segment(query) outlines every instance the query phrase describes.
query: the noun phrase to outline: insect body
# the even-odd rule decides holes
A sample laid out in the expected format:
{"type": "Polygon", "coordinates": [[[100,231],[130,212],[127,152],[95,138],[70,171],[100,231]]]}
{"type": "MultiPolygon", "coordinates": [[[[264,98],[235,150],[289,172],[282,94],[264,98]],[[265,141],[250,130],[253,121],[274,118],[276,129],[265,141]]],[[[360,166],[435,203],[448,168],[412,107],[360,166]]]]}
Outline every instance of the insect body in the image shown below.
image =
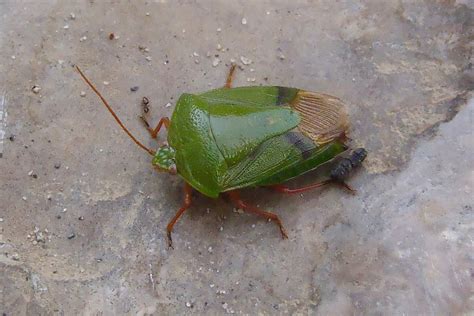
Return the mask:
{"type": "MultiPolygon", "coordinates": [[[[267,219],[271,219],[279,225],[283,237],[288,237],[277,215],[259,209],[241,200],[238,189],[248,187],[264,186],[282,189],[282,183],[314,169],[335,157],[346,150],[345,137],[349,125],[342,101],[335,97],[329,95],[291,88],[274,86],[230,88],[234,65],[229,74],[225,87],[198,94],[183,94],[179,99],[171,118],[162,118],[155,129],[151,128],[145,117],[142,117],[152,137],[156,138],[159,131],[164,125],[168,130],[168,143],[155,151],[147,148],[132,136],[115,114],[105,100],[77,67],[81,75],[102,100],[119,124],[138,145],[153,155],[152,164],[160,170],[174,174],[178,173],[185,181],[185,197],[183,205],[167,226],[168,237],[171,245],[171,232],[175,223],[191,204],[192,188],[213,199],[224,193],[238,207],[267,219]]],[[[300,192],[322,185],[322,183],[296,189],[300,192]]]]}
{"type": "Polygon", "coordinates": [[[353,170],[354,169],[360,166],[365,159],[367,155],[367,151],[363,148],[358,148],[351,153],[348,157],[344,158],[331,170],[330,174],[330,178],[335,181],[342,182],[346,179],[353,170]]]}

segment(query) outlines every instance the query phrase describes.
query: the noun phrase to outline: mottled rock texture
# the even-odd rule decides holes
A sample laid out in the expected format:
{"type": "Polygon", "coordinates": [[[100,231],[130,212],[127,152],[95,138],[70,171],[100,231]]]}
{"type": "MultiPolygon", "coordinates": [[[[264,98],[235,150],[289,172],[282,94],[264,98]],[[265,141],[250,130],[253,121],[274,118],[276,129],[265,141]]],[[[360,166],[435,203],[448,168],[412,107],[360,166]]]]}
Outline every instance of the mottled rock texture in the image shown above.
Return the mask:
{"type": "MultiPolygon", "coordinates": [[[[290,313],[332,315],[455,315],[473,311],[473,130],[474,102],[468,105],[474,83],[472,65],[474,7],[470,1],[201,1],[114,1],[50,1],[26,2],[0,1],[0,94],[4,96],[3,153],[0,164],[0,310],[8,315],[210,314],[233,313],[269,315],[290,313]],[[352,122],[351,137],[354,146],[364,146],[370,153],[362,169],[349,181],[359,191],[355,197],[335,187],[288,197],[264,189],[246,190],[243,197],[281,216],[289,233],[289,240],[282,240],[275,226],[249,215],[236,213],[225,200],[210,200],[196,194],[194,206],[175,227],[175,250],[167,250],[164,228],[182,201],[182,179],[154,172],[148,154],[138,149],[123,133],[71,66],[78,63],[97,85],[133,133],[155,147],[138,118],[142,96],[150,98],[153,121],[173,111],[164,104],[175,102],[181,93],[202,91],[222,85],[232,57],[244,68],[236,72],[235,86],[252,84],[292,86],[337,95],[346,101],[352,122]],[[252,60],[250,66],[240,63],[241,55],[252,60]],[[35,84],[42,88],[35,94],[31,89],[35,84]]],[[[314,181],[314,173],[293,182],[292,186],[314,181]]]]}

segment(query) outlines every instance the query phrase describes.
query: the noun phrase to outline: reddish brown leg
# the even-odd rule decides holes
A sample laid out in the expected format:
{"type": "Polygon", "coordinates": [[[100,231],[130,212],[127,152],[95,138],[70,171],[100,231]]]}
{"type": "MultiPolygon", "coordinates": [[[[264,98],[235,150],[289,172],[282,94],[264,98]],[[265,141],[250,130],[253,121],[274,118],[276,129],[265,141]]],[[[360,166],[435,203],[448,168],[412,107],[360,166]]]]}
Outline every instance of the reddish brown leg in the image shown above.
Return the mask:
{"type": "Polygon", "coordinates": [[[264,211],[252,205],[250,205],[241,200],[239,191],[235,190],[235,191],[226,192],[235,206],[242,209],[247,212],[255,214],[264,218],[268,220],[271,219],[279,226],[281,234],[283,239],[288,238],[288,236],[280,218],[275,214],[270,212],[264,211]]]}
{"type": "Polygon", "coordinates": [[[232,64],[227,77],[225,86],[223,87],[227,88],[231,88],[233,77],[233,76],[236,66],[235,64],[232,64]]]}
{"type": "Polygon", "coordinates": [[[174,226],[177,221],[187,209],[191,206],[192,196],[192,188],[189,184],[185,183],[184,190],[185,194],[184,201],[182,206],[168,224],[167,226],[167,230],[168,244],[170,248],[173,248],[172,243],[172,239],[171,234],[174,226]]]}
{"type": "Polygon", "coordinates": [[[355,194],[356,190],[352,189],[349,185],[344,182],[335,181],[331,180],[326,180],[321,182],[309,185],[301,188],[291,189],[286,186],[282,185],[276,185],[270,186],[270,188],[282,193],[289,194],[293,194],[302,193],[313,189],[318,188],[331,183],[337,184],[342,186],[348,190],[353,194],[355,194]]]}
{"type": "Polygon", "coordinates": [[[170,124],[170,121],[168,117],[165,117],[161,118],[159,122],[155,128],[151,128],[147,120],[144,116],[140,116],[146,127],[150,133],[151,137],[155,139],[163,125],[164,125],[166,129],[168,129],[170,124]]]}

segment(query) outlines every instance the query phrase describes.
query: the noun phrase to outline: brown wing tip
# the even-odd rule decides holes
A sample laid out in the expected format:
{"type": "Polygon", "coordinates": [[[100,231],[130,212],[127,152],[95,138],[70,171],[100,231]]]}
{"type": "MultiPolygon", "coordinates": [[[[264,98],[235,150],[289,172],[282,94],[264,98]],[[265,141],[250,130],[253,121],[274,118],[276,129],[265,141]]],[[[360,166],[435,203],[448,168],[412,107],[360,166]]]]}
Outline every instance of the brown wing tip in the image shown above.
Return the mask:
{"type": "Polygon", "coordinates": [[[343,141],[348,138],[346,137],[350,125],[345,105],[339,98],[326,94],[300,90],[291,104],[292,108],[301,114],[301,121],[298,127],[302,132],[312,139],[319,145],[325,144],[337,139],[343,141]]]}

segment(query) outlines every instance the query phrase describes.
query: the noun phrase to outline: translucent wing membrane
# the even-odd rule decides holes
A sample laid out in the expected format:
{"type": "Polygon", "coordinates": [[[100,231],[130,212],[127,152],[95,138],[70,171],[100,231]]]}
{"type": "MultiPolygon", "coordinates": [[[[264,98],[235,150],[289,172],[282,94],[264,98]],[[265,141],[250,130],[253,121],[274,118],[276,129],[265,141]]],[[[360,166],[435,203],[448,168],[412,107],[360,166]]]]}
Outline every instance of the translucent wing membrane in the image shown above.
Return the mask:
{"type": "Polygon", "coordinates": [[[330,95],[305,91],[299,91],[294,100],[290,103],[292,108],[301,114],[301,121],[298,127],[300,131],[315,141],[319,146],[330,142],[336,139],[343,138],[349,126],[349,122],[345,110],[344,103],[339,99],[330,95]]]}

